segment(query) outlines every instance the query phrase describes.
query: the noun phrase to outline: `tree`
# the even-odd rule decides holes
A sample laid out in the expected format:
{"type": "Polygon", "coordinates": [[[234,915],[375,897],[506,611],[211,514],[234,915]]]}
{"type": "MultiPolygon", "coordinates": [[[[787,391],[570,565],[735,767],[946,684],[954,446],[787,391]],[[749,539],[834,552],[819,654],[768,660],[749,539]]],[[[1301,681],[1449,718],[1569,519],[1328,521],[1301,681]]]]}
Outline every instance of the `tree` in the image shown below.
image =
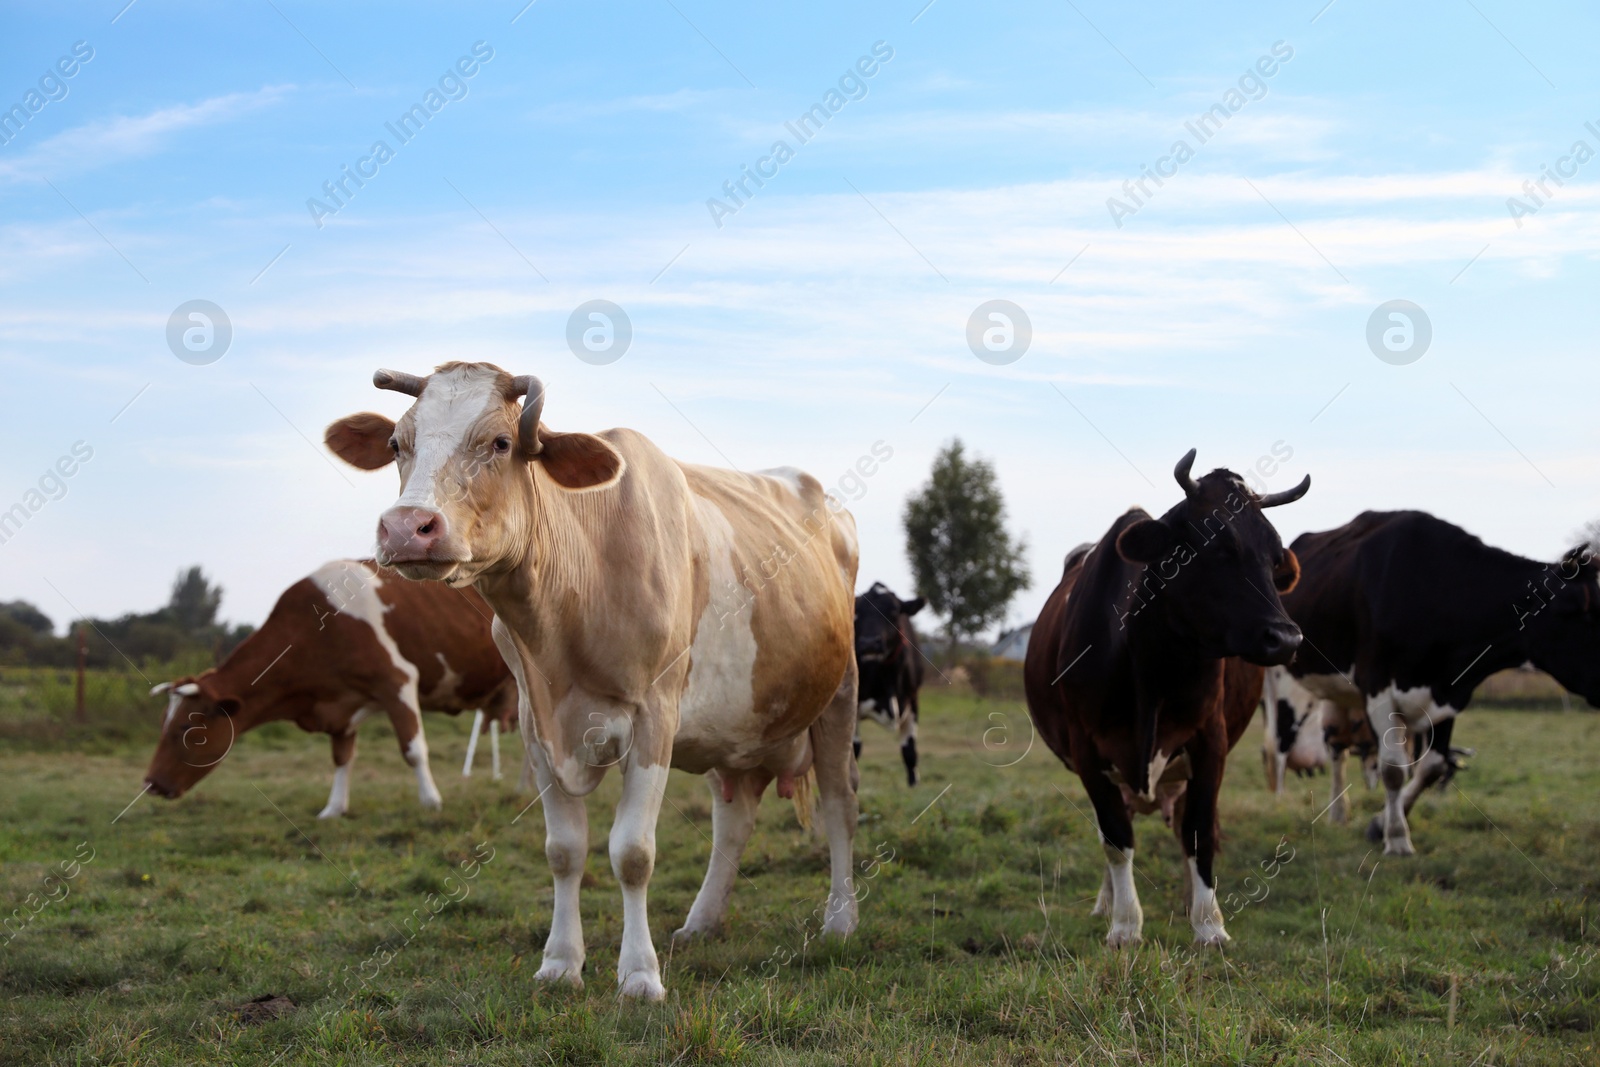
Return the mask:
{"type": "Polygon", "coordinates": [[[167,610],[172,620],[186,635],[197,635],[214,627],[223,592],[221,586],[213,586],[205,577],[200,567],[196,565],[180,572],[174,582],[167,610]]]}
{"type": "Polygon", "coordinates": [[[1003,619],[1007,607],[1015,594],[1028,586],[1031,579],[1023,559],[1025,546],[1021,539],[1014,541],[1005,529],[1005,509],[992,464],[980,458],[969,458],[957,437],[936,455],[928,484],[907,501],[903,516],[907,550],[919,594],[925,596],[935,611],[947,618],[947,633],[952,643],[1003,619]]]}

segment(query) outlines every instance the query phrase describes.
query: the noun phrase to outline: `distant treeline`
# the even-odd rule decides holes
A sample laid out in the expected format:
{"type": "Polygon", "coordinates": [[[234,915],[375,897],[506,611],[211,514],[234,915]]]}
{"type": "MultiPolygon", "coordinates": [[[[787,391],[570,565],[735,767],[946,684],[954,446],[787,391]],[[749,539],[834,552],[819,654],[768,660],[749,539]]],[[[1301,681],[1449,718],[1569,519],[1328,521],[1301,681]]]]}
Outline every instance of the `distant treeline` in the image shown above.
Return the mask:
{"type": "Polygon", "coordinates": [[[115,619],[74,620],[65,636],[56,636],[53,621],[35,605],[21,600],[0,603],[0,666],[73,667],[77,661],[77,633],[80,626],[86,631],[87,665],[96,668],[126,669],[131,661],[134,665],[202,660],[219,661],[253,631],[252,625],[229,625],[216,619],[224,590],[208,581],[199,566],[178,573],[167,605],[147,614],[130,613],[115,619]]]}

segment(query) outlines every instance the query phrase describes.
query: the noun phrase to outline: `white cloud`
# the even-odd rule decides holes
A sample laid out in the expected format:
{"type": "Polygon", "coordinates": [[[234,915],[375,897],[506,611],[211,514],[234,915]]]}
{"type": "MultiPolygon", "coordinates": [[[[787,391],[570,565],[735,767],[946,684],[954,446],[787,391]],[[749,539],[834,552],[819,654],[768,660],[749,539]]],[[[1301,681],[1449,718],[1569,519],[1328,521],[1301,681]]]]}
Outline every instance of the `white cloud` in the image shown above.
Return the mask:
{"type": "Polygon", "coordinates": [[[250,93],[232,93],[207,99],[195,104],[181,104],[158,109],[139,116],[121,116],[95,120],[66,130],[48,138],[12,162],[0,162],[0,175],[14,181],[27,181],[78,173],[157,153],[182,131],[232,121],[274,104],[292,90],[292,86],[269,86],[250,93]]]}

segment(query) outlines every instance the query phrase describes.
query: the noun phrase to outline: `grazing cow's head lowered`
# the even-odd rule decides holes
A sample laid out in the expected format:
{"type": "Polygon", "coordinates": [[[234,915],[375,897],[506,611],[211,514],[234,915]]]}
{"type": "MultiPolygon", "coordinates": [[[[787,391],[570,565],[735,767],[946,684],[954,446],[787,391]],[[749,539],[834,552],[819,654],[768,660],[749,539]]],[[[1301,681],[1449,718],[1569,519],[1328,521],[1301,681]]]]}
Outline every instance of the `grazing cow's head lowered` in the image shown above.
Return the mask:
{"type": "Polygon", "coordinates": [[[165,695],[168,699],[158,746],[147,769],[145,784],[149,791],[168,799],[177,799],[205,777],[229,752],[237,736],[249,727],[240,721],[242,707],[239,699],[219,692],[209,674],[156,685],[151,695],[165,695]]]}
{"type": "Polygon", "coordinates": [[[543,383],[531,375],[513,376],[490,364],[452,362],[425,377],[383,370],[374,373],[374,385],[418,398],[397,423],[372,412],[349,416],[329,425],[324,438],[330,449],[353,466],[374,470],[397,461],[401,480],[401,496],[379,519],[377,561],[410,578],[465,582],[504,563],[517,563],[536,540],[531,536],[538,523],[535,467],[561,489],[575,491],[611,485],[621,475],[625,461],[607,442],[587,433],[554,433],[539,423],[544,401],[543,383]]]}
{"type": "Polygon", "coordinates": [[[1196,480],[1190,474],[1196,452],[1191,449],[1177,464],[1174,477],[1185,490],[1185,500],[1158,519],[1145,519],[1128,526],[1117,539],[1117,552],[1129,562],[1148,566],[1138,595],[1155,599],[1138,610],[1156,610],[1195,650],[1212,657],[1239,656],[1260,665],[1288,663],[1303,639],[1301,632],[1284,611],[1278,595],[1292,590],[1299,577],[1299,564],[1263,513],[1264,509],[1296,501],[1309,490],[1310,475],[1290,490],[1258,496],[1235,473],[1220,468],[1196,480]]]}

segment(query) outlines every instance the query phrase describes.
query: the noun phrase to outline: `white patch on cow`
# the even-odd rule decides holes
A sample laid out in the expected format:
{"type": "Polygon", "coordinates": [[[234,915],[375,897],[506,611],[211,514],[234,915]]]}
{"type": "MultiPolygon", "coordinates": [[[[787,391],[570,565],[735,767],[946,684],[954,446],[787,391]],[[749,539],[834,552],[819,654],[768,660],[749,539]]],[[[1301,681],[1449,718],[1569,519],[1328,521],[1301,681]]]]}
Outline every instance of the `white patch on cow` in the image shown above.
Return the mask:
{"type": "Polygon", "coordinates": [[[403,657],[395,641],[386,628],[383,617],[389,608],[377,594],[384,581],[377,573],[351,561],[334,561],[322,566],[309,577],[341,614],[368,624],[376,640],[405,679],[400,688],[400,699],[414,711],[418,710],[418,668],[403,657]]]}
{"type": "Polygon", "coordinates": [[[329,819],[343,816],[348,811],[349,793],[350,764],[336,767],[332,786],[326,806],[318,815],[318,819],[329,819]]]}
{"type": "Polygon", "coordinates": [[[783,484],[788,488],[798,497],[804,498],[803,472],[793,467],[785,466],[762,470],[757,473],[770,478],[783,484]]]}
{"type": "Polygon", "coordinates": [[[1154,801],[1156,788],[1169,762],[1170,756],[1157,749],[1147,768],[1147,785],[1143,795],[1146,800],[1154,801]]]}
{"type": "Polygon", "coordinates": [[[172,691],[181,696],[194,696],[200,694],[200,688],[197,683],[190,682],[177,687],[172,691]]]}
{"type": "Polygon", "coordinates": [[[768,745],[754,707],[754,668],[758,650],[752,625],[754,599],[738,581],[733,559],[734,529],[715,503],[696,496],[695,503],[708,554],[709,599],[696,628],[690,652],[691,667],[680,705],[680,726],[675,742],[675,755],[681,752],[695,765],[709,757],[712,765],[728,768],[749,768],[758,764],[768,745]]]}
{"type": "Polygon", "coordinates": [[[497,387],[498,375],[492,371],[460,369],[432,375],[415,406],[413,423],[416,430],[410,475],[395,505],[440,510],[438,483],[440,473],[461,450],[470,427],[494,405],[504,402],[497,387]]]}
{"type": "Polygon", "coordinates": [[[357,710],[349,721],[346,727],[346,733],[354,730],[369,717],[373,709],[369,704],[357,710]]]}
{"type": "Polygon", "coordinates": [[[462,676],[453,670],[442,652],[435,653],[442,669],[442,676],[429,695],[430,703],[453,703],[457,701],[462,676]]]}
{"type": "Polygon", "coordinates": [[[1107,938],[1107,947],[1118,948],[1139,943],[1142,939],[1143,914],[1133,877],[1133,849],[1122,850],[1108,843],[1101,842],[1107,861],[1112,893],[1111,925],[1107,938]]]}
{"type": "Polygon", "coordinates": [[[163,730],[172,721],[183,698],[176,691],[169,694],[168,704],[163,721],[163,730]]]}
{"type": "Polygon", "coordinates": [[[1189,912],[1195,936],[1195,944],[1205,946],[1219,946],[1231,940],[1224,927],[1223,915],[1217,901],[1215,888],[1205,884],[1200,876],[1196,857],[1189,857],[1187,861],[1192,895],[1189,912]]]}

